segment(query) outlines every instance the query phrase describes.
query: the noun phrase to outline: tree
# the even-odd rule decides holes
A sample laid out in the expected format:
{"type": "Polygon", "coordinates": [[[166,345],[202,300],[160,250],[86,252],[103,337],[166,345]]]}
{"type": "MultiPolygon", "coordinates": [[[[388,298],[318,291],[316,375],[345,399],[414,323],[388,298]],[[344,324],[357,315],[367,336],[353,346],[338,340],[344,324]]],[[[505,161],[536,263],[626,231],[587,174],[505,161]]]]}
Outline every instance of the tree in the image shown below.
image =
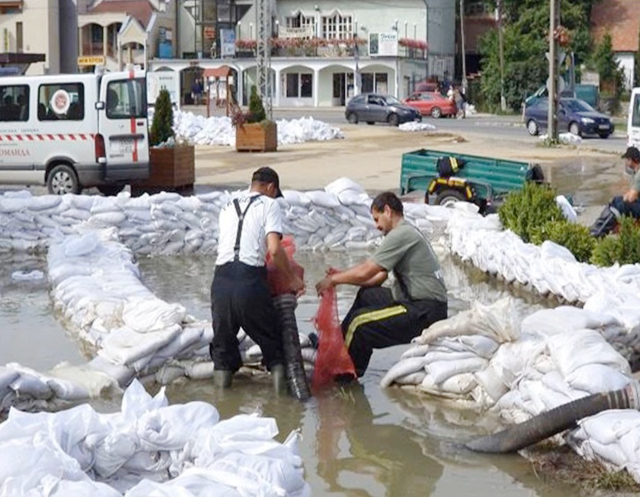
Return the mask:
{"type": "Polygon", "coordinates": [[[248,122],[257,123],[261,122],[266,119],[266,113],[263,104],[262,100],[258,94],[257,89],[255,85],[253,85],[251,91],[250,101],[249,106],[249,115],[248,122]]]}
{"type": "MultiPolygon", "coordinates": [[[[532,93],[547,81],[548,75],[548,62],[544,55],[548,50],[549,4],[548,0],[503,0],[504,51],[505,69],[504,67],[505,95],[508,106],[515,110],[519,109],[525,96],[532,93]]],[[[574,52],[577,63],[586,60],[591,52],[590,23],[591,8],[597,0],[562,0],[561,9],[561,24],[568,30],[570,41],[564,52],[574,52]]],[[[491,31],[480,42],[480,52],[482,56],[482,90],[490,106],[497,108],[500,102],[500,73],[498,35],[496,31],[491,31]]],[[[497,0],[484,0],[488,5],[495,9],[497,0]]]]}
{"type": "Polygon", "coordinates": [[[613,51],[611,34],[607,31],[600,43],[598,43],[589,64],[599,73],[600,77],[601,85],[607,93],[611,94],[617,98],[619,98],[624,88],[624,74],[617,61],[613,51]]]}
{"type": "Polygon", "coordinates": [[[165,142],[170,138],[174,136],[173,127],[173,111],[169,92],[165,89],[162,89],[159,93],[155,103],[155,108],[150,135],[150,146],[156,146],[165,142]]]}

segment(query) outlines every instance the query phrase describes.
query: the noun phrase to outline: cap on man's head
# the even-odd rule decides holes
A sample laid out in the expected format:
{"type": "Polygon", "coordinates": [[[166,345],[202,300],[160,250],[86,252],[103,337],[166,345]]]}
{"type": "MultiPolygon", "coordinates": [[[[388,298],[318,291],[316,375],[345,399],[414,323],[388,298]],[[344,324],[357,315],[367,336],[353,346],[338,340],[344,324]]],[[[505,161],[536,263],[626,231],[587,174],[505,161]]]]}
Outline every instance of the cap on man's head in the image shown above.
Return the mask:
{"type": "Polygon", "coordinates": [[[276,198],[283,196],[279,186],[279,177],[276,171],[269,167],[261,167],[253,173],[252,182],[274,183],[277,191],[276,198]]]}
{"type": "Polygon", "coordinates": [[[628,147],[626,151],[622,156],[622,158],[626,158],[630,159],[635,162],[640,162],[640,150],[637,149],[639,148],[633,147],[628,147]]]}

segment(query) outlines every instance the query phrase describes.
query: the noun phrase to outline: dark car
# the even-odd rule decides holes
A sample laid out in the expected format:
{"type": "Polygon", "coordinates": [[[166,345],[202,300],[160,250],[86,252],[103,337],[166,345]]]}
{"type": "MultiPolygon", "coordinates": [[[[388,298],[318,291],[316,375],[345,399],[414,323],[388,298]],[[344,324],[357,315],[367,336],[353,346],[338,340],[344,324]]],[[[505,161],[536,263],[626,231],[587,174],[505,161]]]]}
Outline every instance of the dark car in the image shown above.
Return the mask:
{"type": "Polygon", "coordinates": [[[352,124],[356,124],[360,121],[364,121],[371,125],[377,122],[386,122],[393,126],[397,126],[402,123],[413,121],[421,121],[421,117],[420,112],[408,106],[403,104],[393,96],[369,93],[365,93],[357,96],[351,99],[346,107],[345,114],[346,119],[352,124]]]}
{"type": "MultiPolygon", "coordinates": [[[[614,132],[614,126],[609,116],[597,111],[584,101],[573,98],[562,98],[559,102],[557,114],[558,118],[558,128],[560,132],[568,131],[577,136],[590,135],[598,135],[602,138],[607,138],[614,132]]],[[[540,98],[525,109],[525,122],[529,133],[534,136],[539,134],[540,130],[548,126],[548,98],[540,98]]]]}

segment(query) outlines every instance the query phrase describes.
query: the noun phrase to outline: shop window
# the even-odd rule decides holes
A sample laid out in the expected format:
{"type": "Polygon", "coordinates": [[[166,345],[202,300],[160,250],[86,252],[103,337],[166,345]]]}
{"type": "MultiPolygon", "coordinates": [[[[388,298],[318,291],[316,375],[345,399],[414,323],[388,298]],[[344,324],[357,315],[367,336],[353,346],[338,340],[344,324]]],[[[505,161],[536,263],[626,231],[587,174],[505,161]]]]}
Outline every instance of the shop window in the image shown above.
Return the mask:
{"type": "Polygon", "coordinates": [[[50,121],[65,120],[80,121],[84,119],[84,85],[81,83],[69,83],[65,84],[47,84],[39,86],[38,95],[38,121],[50,121]]]}
{"type": "Polygon", "coordinates": [[[6,86],[0,86],[0,122],[9,122],[13,121],[24,122],[28,121],[29,115],[29,85],[8,85],[6,86]]]}
{"type": "Polygon", "coordinates": [[[313,75],[309,73],[287,73],[285,83],[285,96],[288,98],[311,98],[313,95],[313,75]]]}
{"type": "Polygon", "coordinates": [[[361,76],[362,88],[362,92],[365,93],[370,93],[374,92],[374,74],[372,73],[362,73],[361,76]]]}
{"type": "Polygon", "coordinates": [[[376,93],[387,94],[388,92],[388,73],[375,73],[376,93]]]}

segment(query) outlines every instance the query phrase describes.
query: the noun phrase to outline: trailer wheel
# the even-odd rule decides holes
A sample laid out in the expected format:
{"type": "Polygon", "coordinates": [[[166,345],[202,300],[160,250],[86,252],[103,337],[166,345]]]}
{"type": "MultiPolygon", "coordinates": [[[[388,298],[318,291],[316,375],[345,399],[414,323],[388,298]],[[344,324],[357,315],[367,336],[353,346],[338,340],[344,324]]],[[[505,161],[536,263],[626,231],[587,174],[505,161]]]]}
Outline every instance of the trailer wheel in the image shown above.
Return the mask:
{"type": "Polygon", "coordinates": [[[98,191],[105,196],[115,196],[123,190],[125,186],[124,184],[110,184],[108,185],[101,185],[97,186],[98,191]]]}
{"type": "Polygon", "coordinates": [[[73,194],[77,194],[81,193],[82,189],[75,171],[72,167],[66,164],[58,164],[53,166],[48,175],[47,180],[48,193],[56,195],[73,194]]]}
{"type": "Polygon", "coordinates": [[[467,201],[466,196],[458,190],[450,189],[444,189],[437,194],[436,201],[437,205],[447,206],[460,201],[467,201]]]}

